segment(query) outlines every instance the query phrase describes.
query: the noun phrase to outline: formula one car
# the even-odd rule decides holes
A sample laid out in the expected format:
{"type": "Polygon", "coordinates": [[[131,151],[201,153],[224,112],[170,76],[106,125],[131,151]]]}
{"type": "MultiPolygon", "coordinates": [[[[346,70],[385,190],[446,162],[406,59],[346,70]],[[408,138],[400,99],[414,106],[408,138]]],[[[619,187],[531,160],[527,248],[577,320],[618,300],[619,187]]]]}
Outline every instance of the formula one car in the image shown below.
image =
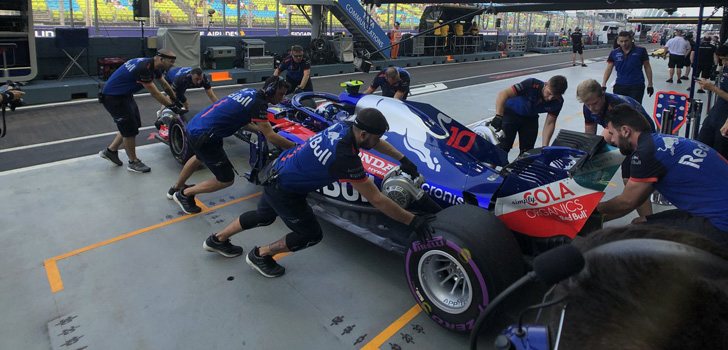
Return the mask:
{"type": "MultiPolygon", "coordinates": [[[[291,140],[300,143],[331,125],[352,118],[357,111],[370,107],[379,109],[389,121],[390,129],[382,137],[416,163],[422,176],[414,180],[399,170],[397,162],[373,150],[362,150],[360,156],[366,170],[384,194],[408,210],[436,213],[433,237],[414,239],[406,226],[392,220],[374,208],[347,183],[333,183],[308,196],[317,216],[384,248],[404,255],[406,277],[412,295],[428,316],[443,327],[460,332],[471,331],[477,317],[493,298],[530,269],[530,258],[544,251],[569,242],[577,235],[587,230],[595,219],[592,214],[623,158],[616,149],[605,144],[601,137],[562,130],[552,146],[531,150],[508,165],[506,153],[496,146],[497,139],[488,125],[482,123],[470,129],[429,104],[361,94],[352,89],[339,95],[319,92],[304,92],[268,110],[268,118],[277,132],[291,140]],[[318,102],[318,108],[306,107],[303,101],[312,99],[318,102]]],[[[257,173],[278,154],[261,135],[249,137],[251,171],[246,175],[251,182],[257,183],[257,173]]]]}

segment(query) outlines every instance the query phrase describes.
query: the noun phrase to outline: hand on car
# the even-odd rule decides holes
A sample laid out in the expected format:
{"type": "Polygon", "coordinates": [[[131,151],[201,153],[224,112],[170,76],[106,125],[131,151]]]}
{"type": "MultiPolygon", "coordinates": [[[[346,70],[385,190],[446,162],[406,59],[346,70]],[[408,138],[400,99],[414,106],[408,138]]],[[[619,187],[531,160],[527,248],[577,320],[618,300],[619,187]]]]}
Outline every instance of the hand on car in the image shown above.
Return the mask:
{"type": "Polygon", "coordinates": [[[180,114],[184,114],[186,111],[175,103],[172,104],[167,106],[166,107],[174,113],[180,115],[180,114]]]}
{"type": "Polygon", "coordinates": [[[434,221],[436,217],[434,214],[416,214],[408,226],[412,230],[413,234],[410,236],[411,240],[418,239],[423,241],[432,239],[432,234],[434,231],[430,225],[430,223],[434,221]]]}
{"type": "Polygon", "coordinates": [[[500,131],[502,128],[502,121],[503,117],[501,115],[497,114],[496,114],[494,118],[490,121],[490,126],[492,126],[496,131],[500,131]]]}
{"type": "Polygon", "coordinates": [[[650,98],[654,93],[654,87],[650,86],[648,86],[647,89],[647,93],[650,98]]]}
{"type": "Polygon", "coordinates": [[[296,94],[300,93],[304,91],[303,88],[299,87],[296,87],[294,91],[294,94],[296,94]]]}
{"type": "Polygon", "coordinates": [[[406,156],[401,159],[400,160],[400,169],[405,173],[409,175],[413,179],[417,179],[420,175],[417,169],[417,166],[413,163],[412,163],[406,156]]]}

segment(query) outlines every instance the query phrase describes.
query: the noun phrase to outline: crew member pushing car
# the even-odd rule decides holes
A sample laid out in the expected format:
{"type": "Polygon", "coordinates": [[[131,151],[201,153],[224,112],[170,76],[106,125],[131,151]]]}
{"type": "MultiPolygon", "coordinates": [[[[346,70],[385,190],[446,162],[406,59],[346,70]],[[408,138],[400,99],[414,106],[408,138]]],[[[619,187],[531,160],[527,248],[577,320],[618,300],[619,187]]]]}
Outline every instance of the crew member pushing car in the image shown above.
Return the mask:
{"type": "Polygon", "coordinates": [[[165,78],[171,85],[176,97],[176,101],[180,103],[185,109],[189,110],[189,104],[185,94],[188,88],[196,88],[203,87],[208,97],[213,104],[219,99],[215,94],[212,88],[209,77],[208,75],[203,73],[202,69],[198,68],[184,67],[176,67],[171,69],[165,74],[165,78]]]}
{"type": "Polygon", "coordinates": [[[141,119],[138,107],[134,99],[133,94],[144,88],[160,103],[171,109],[177,114],[181,111],[173,102],[175,97],[171,87],[163,78],[163,73],[173,66],[177,56],[170,49],[160,49],[154,58],[137,58],[127,61],[113,73],[104,86],[100,96],[100,100],[115,122],[119,131],[110,145],[99,153],[102,158],[106,159],[119,166],[124,165],[118,156],[118,150],[123,143],[129,162],[127,168],[131,172],[145,173],[150,172],[150,168],[137,158],[135,150],[136,146],[135,139],[141,125],[141,119]],[[163,96],[152,81],[157,80],[167,93],[168,97],[163,96]]]}
{"type": "Polygon", "coordinates": [[[195,202],[195,194],[214,192],[232,185],[234,181],[234,169],[223,148],[223,138],[231,136],[241,128],[245,127],[250,130],[259,131],[271,142],[276,146],[286,149],[293,147],[295,143],[284,138],[273,131],[267,119],[267,104],[277,104],[282,100],[289,86],[281,77],[269,77],[261,90],[249,89],[242,89],[233,93],[211,105],[199,113],[187,124],[186,131],[189,143],[195,155],[190,158],[185,164],[176,183],[167,191],[167,197],[174,200],[184,212],[189,214],[198,213],[202,210],[195,202]],[[215,177],[190,187],[185,186],[185,182],[203,162],[215,177]]]}
{"type": "Polygon", "coordinates": [[[391,218],[408,225],[420,238],[430,233],[429,222],[433,216],[427,215],[415,215],[405,210],[381,193],[365,170],[359,155],[360,150],[374,149],[394,159],[399,159],[401,169],[413,178],[418,177],[417,167],[407,158],[380,137],[388,130],[388,124],[382,113],[375,109],[367,108],[358,112],[354,123],[344,122],[335,124],[308,139],[305,143],[284,152],[269,166],[267,171],[260,171],[263,175],[264,193],[256,210],[246,212],[220,232],[209,237],[204,244],[204,248],[231,257],[242,254],[242,248],[231,244],[229,238],[236,233],[256,227],[271,225],[278,215],[292,232],[270,244],[254,248],[246,255],[246,262],[265,277],[278,277],[286,272],[272,257],[278,253],[301,250],[319,243],[323,237],[321,228],[306,198],[307,194],[337,181],[349,183],[376,208],[391,218]]]}
{"type": "Polygon", "coordinates": [[[543,146],[548,146],[554,131],[556,120],[562,108],[563,102],[562,94],[567,90],[567,79],[563,76],[557,75],[552,77],[546,83],[537,79],[530,78],[501,91],[496,98],[496,116],[490,124],[498,130],[503,129],[505,136],[499,145],[504,151],[509,152],[515,140],[516,134],[519,134],[520,152],[522,153],[534,148],[538,132],[538,121],[539,113],[548,113],[542,134],[543,146]]]}
{"type": "MultiPolygon", "coordinates": [[[[606,93],[595,79],[590,79],[584,81],[577,86],[577,97],[583,104],[583,111],[585,126],[585,133],[596,134],[597,124],[602,126],[606,132],[607,127],[606,114],[617,106],[624,104],[629,106],[639,112],[649,126],[649,132],[656,132],[655,124],[650,116],[644,109],[640,103],[628,96],[606,93]]],[[[652,207],[651,203],[648,199],[636,209],[641,218],[652,214],[652,207]]],[[[621,165],[623,182],[626,184],[629,178],[630,164],[630,160],[627,156],[621,165]]]]}
{"type": "Polygon", "coordinates": [[[728,162],[714,150],[700,142],[671,135],[652,133],[640,112],[627,105],[619,105],[607,113],[606,119],[608,123],[606,138],[609,143],[618,145],[621,153],[630,158],[630,178],[621,194],[597,206],[597,211],[602,214],[606,221],[624,216],[648,199],[653,190],[657,190],[677,208],[640,218],[634,221],[650,224],[660,224],[701,234],[723,245],[728,247],[728,212],[724,203],[728,195],[728,162]]]}
{"type": "Polygon", "coordinates": [[[310,77],[310,72],[311,66],[309,61],[304,56],[304,51],[302,47],[298,45],[293,45],[291,49],[290,54],[274,71],[273,76],[279,76],[282,72],[287,71],[286,76],[286,80],[290,86],[286,94],[297,93],[304,91],[314,91],[310,77]]]}
{"type": "Polygon", "coordinates": [[[390,67],[381,71],[376,76],[369,87],[363,94],[371,94],[381,87],[382,91],[382,96],[389,97],[405,101],[410,90],[410,75],[404,68],[398,67],[390,67]]]}

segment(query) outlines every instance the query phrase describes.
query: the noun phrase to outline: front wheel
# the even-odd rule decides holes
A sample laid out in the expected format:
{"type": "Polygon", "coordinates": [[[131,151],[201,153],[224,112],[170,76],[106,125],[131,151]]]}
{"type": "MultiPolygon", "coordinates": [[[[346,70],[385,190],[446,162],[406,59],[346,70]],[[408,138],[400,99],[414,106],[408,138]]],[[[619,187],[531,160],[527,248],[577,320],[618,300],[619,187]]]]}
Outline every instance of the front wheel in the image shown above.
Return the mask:
{"type": "Polygon", "coordinates": [[[193,156],[193,152],[189,144],[189,141],[185,132],[185,127],[183,123],[175,117],[169,120],[168,129],[170,151],[177,162],[183,165],[193,156]]]}
{"type": "Polygon", "coordinates": [[[458,332],[470,332],[478,316],[495,296],[524,274],[524,264],[518,244],[512,234],[497,217],[490,212],[476,206],[464,204],[447,208],[438,213],[436,221],[432,225],[436,233],[431,241],[413,241],[406,252],[405,270],[411,293],[421,307],[429,317],[443,327],[458,332]]]}

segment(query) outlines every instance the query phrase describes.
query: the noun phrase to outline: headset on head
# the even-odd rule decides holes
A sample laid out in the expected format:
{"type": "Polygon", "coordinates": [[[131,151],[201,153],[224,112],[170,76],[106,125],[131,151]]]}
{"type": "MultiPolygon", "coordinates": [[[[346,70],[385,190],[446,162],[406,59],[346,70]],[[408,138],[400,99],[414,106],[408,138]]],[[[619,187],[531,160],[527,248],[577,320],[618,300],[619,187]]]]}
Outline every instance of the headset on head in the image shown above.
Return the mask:
{"type": "MultiPolygon", "coordinates": [[[[588,263],[597,257],[620,257],[629,258],[642,257],[663,260],[675,266],[682,266],[691,268],[701,276],[711,278],[728,278],[728,261],[722,258],[703,250],[689,245],[671,241],[655,239],[625,239],[604,244],[587,251],[584,255],[588,263]]],[[[515,350],[538,349],[558,349],[565,311],[567,306],[563,306],[558,332],[555,343],[551,343],[548,326],[542,325],[513,325],[504,330],[496,340],[496,345],[515,350]]],[[[525,310],[536,309],[562,304],[569,297],[567,295],[550,302],[530,307],[525,310]]],[[[577,276],[588,279],[588,264],[577,276]]]]}
{"type": "Polygon", "coordinates": [[[277,90],[286,83],[286,81],[283,77],[279,76],[278,75],[278,79],[268,84],[263,87],[263,91],[266,97],[270,98],[274,96],[277,90]]]}

